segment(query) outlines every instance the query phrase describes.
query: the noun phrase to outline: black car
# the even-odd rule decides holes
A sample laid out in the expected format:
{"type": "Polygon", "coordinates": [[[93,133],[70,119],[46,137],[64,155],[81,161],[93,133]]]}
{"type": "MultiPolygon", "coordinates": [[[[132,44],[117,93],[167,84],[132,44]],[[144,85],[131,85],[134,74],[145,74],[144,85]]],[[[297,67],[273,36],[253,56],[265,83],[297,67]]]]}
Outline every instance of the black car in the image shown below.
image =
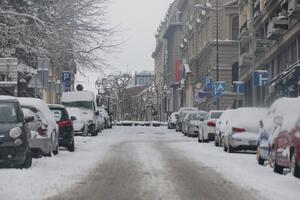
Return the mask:
{"type": "Polygon", "coordinates": [[[29,144],[31,136],[27,124],[34,119],[30,118],[32,117],[25,118],[21,108],[17,99],[13,97],[7,96],[0,96],[0,166],[3,167],[29,168],[32,163],[32,156],[29,144]]]}
{"type": "Polygon", "coordinates": [[[67,148],[70,152],[74,152],[75,148],[74,136],[73,121],[77,119],[74,117],[70,117],[66,109],[63,105],[49,105],[49,107],[59,127],[59,146],[61,146],[67,148]]]}

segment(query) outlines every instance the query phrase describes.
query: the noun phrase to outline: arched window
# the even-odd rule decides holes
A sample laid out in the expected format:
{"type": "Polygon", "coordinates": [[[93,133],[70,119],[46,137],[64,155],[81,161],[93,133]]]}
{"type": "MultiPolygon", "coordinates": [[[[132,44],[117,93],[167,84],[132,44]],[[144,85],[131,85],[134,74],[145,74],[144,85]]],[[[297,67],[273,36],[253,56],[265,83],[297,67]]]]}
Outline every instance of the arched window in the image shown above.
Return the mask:
{"type": "Polygon", "coordinates": [[[231,18],[231,39],[234,40],[238,40],[239,32],[239,16],[237,15],[233,15],[231,18]]]}

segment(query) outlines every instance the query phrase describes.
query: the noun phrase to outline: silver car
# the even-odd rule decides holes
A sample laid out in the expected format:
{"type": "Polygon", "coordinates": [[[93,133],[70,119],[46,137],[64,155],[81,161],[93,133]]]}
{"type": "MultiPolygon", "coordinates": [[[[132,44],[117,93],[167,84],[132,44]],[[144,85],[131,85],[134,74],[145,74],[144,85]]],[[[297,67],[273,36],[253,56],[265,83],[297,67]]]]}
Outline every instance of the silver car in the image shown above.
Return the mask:
{"type": "Polygon", "coordinates": [[[190,112],[188,115],[187,128],[187,136],[190,137],[197,137],[199,133],[199,126],[201,122],[200,120],[205,117],[206,117],[208,113],[205,111],[193,111],[195,112],[190,112]]]}
{"type": "Polygon", "coordinates": [[[25,117],[34,117],[34,121],[28,124],[31,132],[31,136],[30,147],[33,153],[40,155],[50,156],[58,154],[59,150],[59,131],[58,127],[50,110],[47,104],[40,99],[32,98],[18,98],[24,113],[25,113],[25,117]]]}

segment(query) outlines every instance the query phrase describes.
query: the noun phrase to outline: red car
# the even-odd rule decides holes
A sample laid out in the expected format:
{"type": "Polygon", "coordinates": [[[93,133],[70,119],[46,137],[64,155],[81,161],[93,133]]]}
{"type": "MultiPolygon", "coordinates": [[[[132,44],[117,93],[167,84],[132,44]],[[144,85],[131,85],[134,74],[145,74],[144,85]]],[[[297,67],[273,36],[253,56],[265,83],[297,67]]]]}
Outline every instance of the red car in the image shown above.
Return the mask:
{"type": "Polygon", "coordinates": [[[274,122],[277,126],[274,136],[273,141],[273,145],[271,151],[272,158],[274,170],[274,172],[282,174],[285,167],[286,168],[290,168],[294,176],[300,178],[300,98],[298,98],[296,105],[292,105],[288,108],[283,116],[278,116],[274,118],[274,122]]]}

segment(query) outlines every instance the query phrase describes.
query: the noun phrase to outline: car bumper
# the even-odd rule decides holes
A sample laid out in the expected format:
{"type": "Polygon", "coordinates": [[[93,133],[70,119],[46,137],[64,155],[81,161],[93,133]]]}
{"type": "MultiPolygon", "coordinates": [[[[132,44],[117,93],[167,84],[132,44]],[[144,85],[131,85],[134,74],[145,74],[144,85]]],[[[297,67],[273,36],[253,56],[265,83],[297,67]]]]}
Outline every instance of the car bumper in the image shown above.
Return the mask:
{"type": "Polygon", "coordinates": [[[24,162],[26,158],[27,148],[26,146],[21,146],[23,147],[0,147],[0,165],[10,166],[11,165],[22,165],[24,162]]]}
{"type": "Polygon", "coordinates": [[[48,154],[51,150],[51,142],[50,138],[32,138],[30,144],[31,142],[30,147],[31,148],[33,152],[39,152],[44,154],[48,154]]]}
{"type": "Polygon", "coordinates": [[[237,133],[231,137],[231,139],[230,143],[233,148],[240,150],[256,150],[257,148],[258,142],[258,138],[254,137],[253,138],[253,134],[241,133],[237,133]],[[240,134],[242,135],[237,135],[240,134]]]}

